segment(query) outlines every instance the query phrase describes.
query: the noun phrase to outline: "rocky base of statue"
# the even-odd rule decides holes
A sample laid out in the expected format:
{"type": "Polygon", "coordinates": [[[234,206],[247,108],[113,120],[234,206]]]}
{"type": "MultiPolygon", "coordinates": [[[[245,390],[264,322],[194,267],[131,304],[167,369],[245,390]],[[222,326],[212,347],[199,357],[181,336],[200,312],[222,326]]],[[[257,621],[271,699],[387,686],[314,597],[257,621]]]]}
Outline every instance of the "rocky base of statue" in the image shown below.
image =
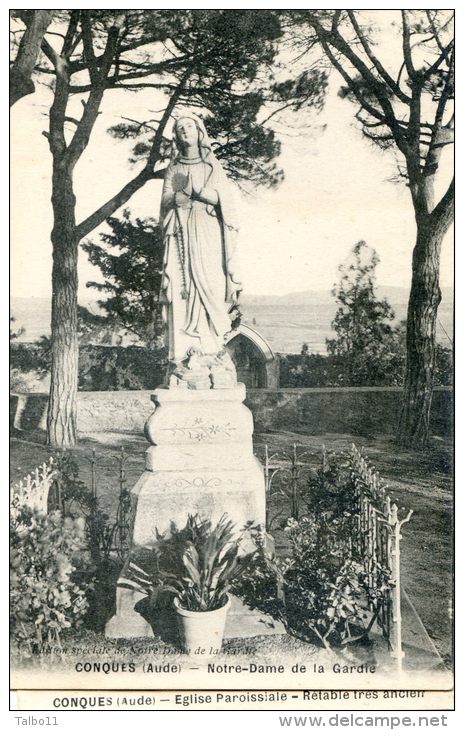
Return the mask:
{"type": "Polygon", "coordinates": [[[237,386],[236,370],[228,352],[224,349],[214,355],[206,355],[198,348],[191,347],[186,358],[180,364],[171,364],[168,376],[168,385],[170,389],[175,388],[198,390],[221,389],[231,389],[237,386]]]}
{"type": "MultiPolygon", "coordinates": [[[[151,444],[146,453],[146,469],[132,490],[134,514],[132,538],[132,555],[136,555],[138,550],[154,547],[158,534],[169,532],[173,522],[179,529],[184,526],[189,515],[199,515],[216,523],[225,512],[240,530],[250,521],[260,524],[265,524],[265,487],[262,467],[254,455],[252,445],[253,423],[252,414],[244,404],[245,386],[241,383],[229,388],[212,387],[204,389],[180,385],[158,389],[152,397],[156,408],[146,423],[146,436],[151,444]]],[[[106,636],[152,636],[152,630],[139,611],[146,596],[127,580],[127,572],[123,573],[118,584],[116,615],[107,623],[106,636]]]]}

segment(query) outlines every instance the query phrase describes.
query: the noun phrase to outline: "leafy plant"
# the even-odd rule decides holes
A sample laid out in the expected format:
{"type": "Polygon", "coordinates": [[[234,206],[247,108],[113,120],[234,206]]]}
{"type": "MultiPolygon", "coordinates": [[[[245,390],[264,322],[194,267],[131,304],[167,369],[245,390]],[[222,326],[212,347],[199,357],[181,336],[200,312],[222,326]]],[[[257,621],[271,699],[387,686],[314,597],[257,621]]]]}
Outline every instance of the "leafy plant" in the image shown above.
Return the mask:
{"type": "MultiPolygon", "coordinates": [[[[214,527],[210,519],[203,519],[198,515],[189,515],[185,527],[180,530],[172,522],[169,535],[161,535],[157,533],[158,541],[155,547],[146,554],[138,556],[137,565],[146,580],[143,589],[157,599],[160,593],[167,591],[174,594],[183,608],[197,612],[210,611],[220,608],[226,603],[227,594],[240,571],[238,556],[240,540],[234,537],[235,526],[225,513],[214,527]]],[[[139,570],[133,577],[141,576],[139,570]]]]}
{"type": "Polygon", "coordinates": [[[239,541],[234,539],[234,523],[227,519],[226,515],[222,516],[217,525],[213,527],[210,520],[202,519],[195,515],[188,518],[187,527],[190,537],[186,542],[182,557],[185,573],[180,579],[179,584],[173,583],[181,606],[192,611],[210,611],[221,607],[225,604],[232,581],[238,570],[237,562],[239,541]]]}
{"type": "Polygon", "coordinates": [[[10,522],[11,540],[10,564],[11,568],[10,588],[11,594],[11,631],[12,641],[25,657],[41,650],[45,643],[60,645],[60,636],[63,630],[80,625],[88,607],[87,591],[92,587],[80,580],[85,545],[84,520],[63,517],[58,511],[46,516],[24,507],[10,522]]]}
{"type": "Polygon", "coordinates": [[[283,561],[281,568],[283,576],[283,587],[285,599],[285,614],[287,626],[297,633],[314,636],[327,648],[334,644],[339,645],[352,640],[351,624],[359,624],[362,628],[362,619],[365,614],[365,608],[360,602],[362,595],[361,587],[358,578],[360,567],[339,547],[343,540],[338,540],[337,527],[333,526],[329,529],[327,523],[313,516],[307,516],[298,521],[289,519],[286,530],[291,544],[292,555],[283,561]]]}
{"type": "Polygon", "coordinates": [[[269,548],[267,535],[262,525],[251,524],[246,526],[247,532],[254,545],[255,549],[244,556],[240,560],[241,569],[233,584],[233,592],[240,596],[253,609],[258,609],[274,619],[279,620],[285,620],[285,606],[283,588],[284,580],[282,570],[282,561],[275,556],[274,550],[269,548]]]}

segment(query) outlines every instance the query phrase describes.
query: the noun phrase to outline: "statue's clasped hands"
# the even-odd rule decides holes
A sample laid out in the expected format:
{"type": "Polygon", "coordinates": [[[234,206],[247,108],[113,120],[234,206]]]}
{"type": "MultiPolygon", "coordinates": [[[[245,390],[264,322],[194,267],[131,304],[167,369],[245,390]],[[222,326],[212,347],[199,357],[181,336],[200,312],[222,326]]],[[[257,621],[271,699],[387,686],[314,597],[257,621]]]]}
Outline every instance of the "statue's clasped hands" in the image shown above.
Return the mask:
{"type": "Polygon", "coordinates": [[[194,201],[199,201],[211,205],[216,205],[218,202],[218,194],[216,190],[206,186],[199,190],[194,187],[191,176],[189,173],[186,184],[182,190],[175,193],[175,205],[178,207],[190,207],[193,200],[194,201]]]}
{"type": "Polygon", "coordinates": [[[175,206],[179,208],[191,207],[191,201],[192,203],[191,197],[187,195],[184,191],[179,191],[175,193],[175,206]]]}

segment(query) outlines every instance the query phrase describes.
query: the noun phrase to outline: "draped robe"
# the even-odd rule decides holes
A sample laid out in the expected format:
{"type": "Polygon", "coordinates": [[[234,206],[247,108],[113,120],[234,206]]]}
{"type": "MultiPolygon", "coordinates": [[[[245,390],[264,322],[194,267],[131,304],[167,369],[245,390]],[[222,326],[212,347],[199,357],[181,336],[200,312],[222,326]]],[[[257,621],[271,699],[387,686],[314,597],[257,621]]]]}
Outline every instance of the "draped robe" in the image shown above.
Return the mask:
{"type": "Polygon", "coordinates": [[[161,218],[163,227],[165,247],[164,264],[161,290],[167,324],[169,352],[169,360],[177,363],[185,359],[190,349],[194,347],[209,355],[218,353],[224,346],[224,336],[232,328],[228,310],[235,301],[241,288],[235,260],[235,246],[236,228],[234,210],[229,183],[219,163],[215,160],[212,164],[198,157],[194,160],[179,157],[170,163],[165,175],[161,206],[161,218]],[[213,206],[197,200],[192,200],[184,207],[175,207],[175,193],[185,189],[189,173],[195,190],[200,190],[206,186],[218,193],[218,204],[213,206]]]}

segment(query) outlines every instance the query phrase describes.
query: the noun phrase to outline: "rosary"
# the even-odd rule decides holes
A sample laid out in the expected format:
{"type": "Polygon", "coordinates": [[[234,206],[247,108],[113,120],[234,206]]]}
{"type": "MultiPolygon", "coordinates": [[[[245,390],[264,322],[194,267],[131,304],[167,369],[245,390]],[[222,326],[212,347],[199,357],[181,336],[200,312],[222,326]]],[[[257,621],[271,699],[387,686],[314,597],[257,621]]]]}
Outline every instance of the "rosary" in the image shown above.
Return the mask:
{"type": "Polygon", "coordinates": [[[176,241],[176,245],[180,266],[182,279],[181,294],[181,298],[186,301],[187,298],[186,274],[185,269],[186,264],[185,249],[185,243],[183,229],[180,221],[178,218],[178,226],[175,235],[176,241]]]}

